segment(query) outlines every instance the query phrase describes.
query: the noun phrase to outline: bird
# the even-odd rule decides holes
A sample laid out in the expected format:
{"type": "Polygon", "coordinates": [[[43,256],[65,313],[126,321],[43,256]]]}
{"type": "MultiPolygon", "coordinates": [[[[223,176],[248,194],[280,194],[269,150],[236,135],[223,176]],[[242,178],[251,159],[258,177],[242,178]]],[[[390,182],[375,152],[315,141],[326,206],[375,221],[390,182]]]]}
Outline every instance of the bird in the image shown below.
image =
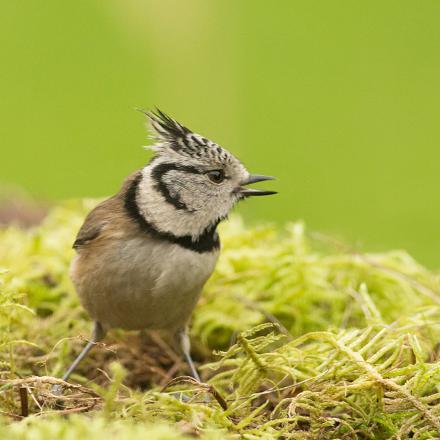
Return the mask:
{"type": "Polygon", "coordinates": [[[226,218],[236,203],[249,197],[276,194],[276,192],[250,188],[248,184],[275,179],[269,176],[250,174],[242,163],[228,151],[214,142],[192,131],[160,110],[144,111],[152,132],[153,145],[148,147],[155,152],[147,165],[127,177],[118,193],[98,204],[87,216],[73,244],[76,254],[70,266],[70,276],[81,303],[94,322],[91,338],[61,379],[66,381],[96,343],[103,340],[110,329],[117,328],[128,330],[157,330],[167,332],[178,345],[194,379],[201,380],[190,354],[189,321],[204,285],[213,272],[220,253],[220,242],[217,226],[226,218]]]}

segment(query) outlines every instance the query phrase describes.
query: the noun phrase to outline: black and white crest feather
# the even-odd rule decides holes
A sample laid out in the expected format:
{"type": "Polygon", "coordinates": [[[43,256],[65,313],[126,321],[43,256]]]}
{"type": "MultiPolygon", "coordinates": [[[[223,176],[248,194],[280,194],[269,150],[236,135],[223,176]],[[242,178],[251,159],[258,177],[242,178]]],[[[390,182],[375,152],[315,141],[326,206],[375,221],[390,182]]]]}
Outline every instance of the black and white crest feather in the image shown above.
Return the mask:
{"type": "Polygon", "coordinates": [[[149,118],[156,135],[157,140],[172,143],[174,143],[180,139],[183,139],[187,137],[187,135],[193,133],[189,129],[179,123],[158,109],[154,112],[147,112],[146,114],[149,118]]]}
{"type": "Polygon", "coordinates": [[[147,112],[143,112],[149,119],[154,132],[153,139],[156,143],[150,148],[160,153],[169,149],[178,154],[189,157],[201,159],[206,158],[215,159],[224,162],[228,162],[231,157],[229,153],[220,146],[206,138],[195,133],[157,108],[156,111],[147,112]]]}

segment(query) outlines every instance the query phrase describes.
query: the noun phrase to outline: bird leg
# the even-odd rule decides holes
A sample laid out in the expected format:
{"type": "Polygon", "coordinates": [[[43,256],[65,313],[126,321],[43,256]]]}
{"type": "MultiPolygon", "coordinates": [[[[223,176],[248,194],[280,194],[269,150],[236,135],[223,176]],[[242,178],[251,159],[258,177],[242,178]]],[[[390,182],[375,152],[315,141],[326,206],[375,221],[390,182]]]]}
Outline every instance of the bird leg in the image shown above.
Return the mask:
{"type": "MultiPolygon", "coordinates": [[[[106,333],[99,322],[96,322],[95,321],[91,339],[76,358],[70,366],[64,375],[63,374],[62,380],[67,381],[79,364],[86,356],[96,343],[100,341],[104,338],[106,333]]],[[[58,385],[55,385],[52,389],[53,394],[60,394],[62,387],[58,385]]]]}
{"type": "Polygon", "coordinates": [[[178,335],[181,349],[183,353],[185,359],[191,371],[191,376],[200,382],[200,377],[196,369],[193,361],[191,357],[190,348],[190,341],[187,327],[186,329],[181,330],[178,335]]]}

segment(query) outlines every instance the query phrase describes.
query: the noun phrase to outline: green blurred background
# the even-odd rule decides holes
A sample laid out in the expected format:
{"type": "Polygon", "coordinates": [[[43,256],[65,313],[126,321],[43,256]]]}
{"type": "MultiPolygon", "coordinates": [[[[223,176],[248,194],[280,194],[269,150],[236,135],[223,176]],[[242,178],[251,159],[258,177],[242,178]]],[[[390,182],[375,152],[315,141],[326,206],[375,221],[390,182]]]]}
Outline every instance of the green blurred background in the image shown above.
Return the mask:
{"type": "Polygon", "coordinates": [[[146,163],[148,155],[141,147],[147,143],[143,116],[134,108],[158,106],[197,132],[206,135],[236,153],[252,171],[276,175],[279,180],[270,186],[281,191],[277,197],[249,201],[237,209],[249,220],[283,221],[303,218],[310,228],[339,236],[368,250],[405,248],[430,267],[440,268],[440,206],[438,202],[440,146],[439,112],[440,92],[440,1],[436,0],[303,1],[163,0],[51,0],[1,1],[0,23],[1,54],[0,93],[1,184],[20,186],[39,198],[50,199],[108,195],[115,192],[126,174],[146,163]]]}

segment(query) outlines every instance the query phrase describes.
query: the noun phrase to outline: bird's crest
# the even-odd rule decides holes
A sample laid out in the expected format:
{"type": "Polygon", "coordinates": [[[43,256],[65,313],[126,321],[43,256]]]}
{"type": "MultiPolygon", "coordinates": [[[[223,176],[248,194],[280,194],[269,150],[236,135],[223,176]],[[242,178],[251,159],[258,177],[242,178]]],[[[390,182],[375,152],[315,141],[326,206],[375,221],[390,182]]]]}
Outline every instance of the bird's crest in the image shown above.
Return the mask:
{"type": "Polygon", "coordinates": [[[228,152],[214,142],[195,133],[160,110],[156,108],[156,111],[145,111],[141,110],[149,119],[153,132],[152,138],[155,142],[155,146],[147,147],[159,152],[170,149],[177,153],[185,156],[201,158],[205,156],[214,157],[223,161],[227,160],[230,156],[228,152]]]}
{"type": "Polygon", "coordinates": [[[160,142],[175,143],[175,142],[179,143],[178,140],[186,138],[190,134],[192,134],[191,130],[190,130],[170,117],[160,110],[156,108],[156,111],[147,112],[145,113],[149,119],[152,127],[154,131],[154,139],[160,142]]]}

